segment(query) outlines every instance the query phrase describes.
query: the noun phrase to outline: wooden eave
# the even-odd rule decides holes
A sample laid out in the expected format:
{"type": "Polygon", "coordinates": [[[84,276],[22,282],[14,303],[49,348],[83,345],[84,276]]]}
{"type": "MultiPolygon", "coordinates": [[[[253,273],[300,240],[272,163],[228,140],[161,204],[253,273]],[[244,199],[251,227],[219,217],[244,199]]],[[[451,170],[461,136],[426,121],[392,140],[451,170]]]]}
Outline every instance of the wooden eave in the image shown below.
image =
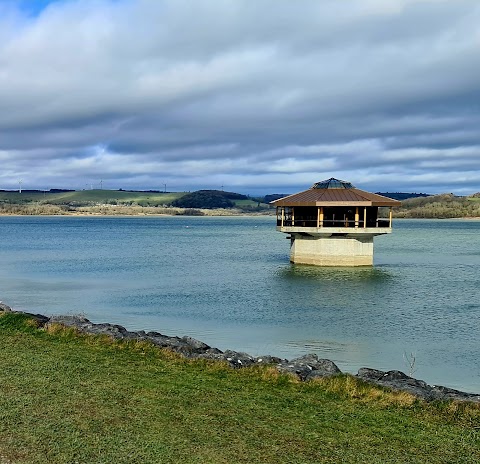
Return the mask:
{"type": "Polygon", "coordinates": [[[317,207],[321,206],[328,207],[340,206],[389,207],[396,207],[401,205],[400,201],[392,199],[376,194],[367,192],[356,188],[348,189],[311,189],[276,200],[270,203],[276,206],[299,207],[303,206],[308,207],[317,207]]]}
{"type": "Polygon", "coordinates": [[[343,202],[339,201],[323,202],[295,202],[291,201],[284,204],[278,204],[277,202],[275,206],[305,207],[321,207],[319,206],[328,207],[337,207],[335,206],[341,207],[346,206],[344,207],[351,206],[377,206],[379,205],[374,205],[370,202],[343,202]]]}

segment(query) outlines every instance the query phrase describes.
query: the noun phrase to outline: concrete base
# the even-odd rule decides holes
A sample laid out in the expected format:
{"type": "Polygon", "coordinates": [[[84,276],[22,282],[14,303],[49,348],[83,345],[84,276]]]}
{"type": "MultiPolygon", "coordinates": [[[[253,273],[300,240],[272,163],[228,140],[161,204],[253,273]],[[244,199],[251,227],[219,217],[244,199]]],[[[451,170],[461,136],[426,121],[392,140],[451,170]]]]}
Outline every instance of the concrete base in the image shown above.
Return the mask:
{"type": "Polygon", "coordinates": [[[364,235],[355,237],[323,237],[305,236],[292,234],[292,239],[290,261],[294,263],[315,265],[322,266],[373,266],[373,236],[364,235]]]}

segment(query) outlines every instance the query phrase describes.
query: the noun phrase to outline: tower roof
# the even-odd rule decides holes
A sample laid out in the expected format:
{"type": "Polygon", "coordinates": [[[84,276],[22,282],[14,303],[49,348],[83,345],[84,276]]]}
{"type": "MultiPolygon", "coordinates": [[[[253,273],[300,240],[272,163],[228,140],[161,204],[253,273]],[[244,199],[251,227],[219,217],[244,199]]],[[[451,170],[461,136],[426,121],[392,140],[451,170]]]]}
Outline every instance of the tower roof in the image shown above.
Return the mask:
{"type": "Polygon", "coordinates": [[[270,202],[276,206],[389,206],[400,206],[401,202],[384,196],[364,191],[356,188],[349,182],[332,178],[315,183],[310,189],[270,202]]]}
{"type": "Polygon", "coordinates": [[[331,179],[324,180],[316,183],[310,188],[315,189],[336,189],[340,188],[347,189],[356,188],[349,182],[333,178],[329,178],[331,179]]]}

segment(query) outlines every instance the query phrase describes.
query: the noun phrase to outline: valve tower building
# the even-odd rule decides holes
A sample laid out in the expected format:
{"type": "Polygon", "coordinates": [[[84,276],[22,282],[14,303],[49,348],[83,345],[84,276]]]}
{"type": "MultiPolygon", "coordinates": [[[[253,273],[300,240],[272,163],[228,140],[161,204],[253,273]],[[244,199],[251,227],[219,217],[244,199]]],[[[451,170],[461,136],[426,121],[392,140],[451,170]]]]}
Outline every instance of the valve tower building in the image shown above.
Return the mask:
{"type": "Polygon", "coordinates": [[[392,233],[392,208],[401,205],[399,201],[355,188],[351,183],[333,178],[315,184],[308,190],[281,198],[272,202],[277,208],[277,230],[288,234],[291,241],[290,262],[323,266],[373,266],[373,240],[375,236],[392,233]]]}

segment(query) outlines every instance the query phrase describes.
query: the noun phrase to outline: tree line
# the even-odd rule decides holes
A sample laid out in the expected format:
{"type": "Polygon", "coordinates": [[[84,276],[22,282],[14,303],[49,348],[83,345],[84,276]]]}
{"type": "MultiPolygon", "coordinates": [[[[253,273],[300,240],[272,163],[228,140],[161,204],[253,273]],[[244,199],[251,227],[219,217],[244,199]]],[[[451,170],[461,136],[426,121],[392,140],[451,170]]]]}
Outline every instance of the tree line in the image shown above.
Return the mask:
{"type": "Polygon", "coordinates": [[[394,216],[398,218],[438,218],[436,219],[449,218],[480,217],[480,193],[465,197],[456,196],[450,193],[444,194],[413,198],[402,201],[402,207],[394,209],[394,216]]]}

